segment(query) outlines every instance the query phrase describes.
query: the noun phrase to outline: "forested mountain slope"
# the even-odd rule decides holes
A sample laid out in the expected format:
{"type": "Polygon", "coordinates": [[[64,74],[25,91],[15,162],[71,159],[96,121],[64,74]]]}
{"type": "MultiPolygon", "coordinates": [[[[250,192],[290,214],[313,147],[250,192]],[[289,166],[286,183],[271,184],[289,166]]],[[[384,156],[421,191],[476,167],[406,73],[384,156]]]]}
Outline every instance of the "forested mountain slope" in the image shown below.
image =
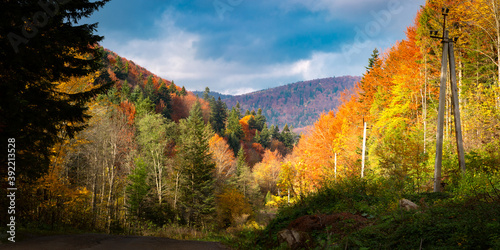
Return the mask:
{"type": "Polygon", "coordinates": [[[337,108],[341,101],[340,98],[341,94],[344,90],[352,88],[361,78],[356,76],[342,76],[298,82],[278,87],[232,97],[224,99],[229,108],[234,107],[238,101],[242,110],[257,110],[261,108],[269,123],[278,125],[281,129],[286,124],[295,128],[302,128],[314,124],[322,113],[326,113],[337,108]]]}

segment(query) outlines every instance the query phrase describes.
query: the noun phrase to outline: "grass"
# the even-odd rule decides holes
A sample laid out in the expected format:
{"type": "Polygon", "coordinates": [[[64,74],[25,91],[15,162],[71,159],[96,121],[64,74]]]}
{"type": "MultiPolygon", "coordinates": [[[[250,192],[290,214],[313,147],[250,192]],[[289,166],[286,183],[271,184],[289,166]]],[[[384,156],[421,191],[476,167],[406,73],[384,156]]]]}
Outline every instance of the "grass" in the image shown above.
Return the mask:
{"type": "Polygon", "coordinates": [[[314,249],[395,249],[500,249],[500,180],[497,175],[472,173],[459,181],[449,192],[439,193],[420,193],[406,192],[389,179],[369,180],[354,179],[335,184],[307,197],[295,205],[288,207],[282,207],[278,212],[277,217],[273,220],[262,230],[246,231],[234,236],[233,241],[238,241],[238,245],[231,245],[236,249],[282,249],[287,246],[278,242],[277,233],[289,226],[291,222],[300,217],[306,215],[330,214],[344,212],[361,215],[369,219],[369,225],[344,236],[334,235],[326,228],[309,233],[312,238],[308,245],[314,249]],[[402,198],[409,199],[418,204],[420,209],[411,211],[402,210],[398,206],[398,200],[402,198]]]}

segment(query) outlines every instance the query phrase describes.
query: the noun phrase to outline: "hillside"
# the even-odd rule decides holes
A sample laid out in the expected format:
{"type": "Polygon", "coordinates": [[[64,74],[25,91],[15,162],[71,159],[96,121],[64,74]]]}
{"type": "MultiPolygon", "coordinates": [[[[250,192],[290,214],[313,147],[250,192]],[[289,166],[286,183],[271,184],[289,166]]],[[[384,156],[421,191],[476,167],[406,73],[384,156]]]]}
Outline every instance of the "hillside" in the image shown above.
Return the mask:
{"type": "MultiPolygon", "coordinates": [[[[167,108],[169,113],[168,117],[175,121],[185,118],[189,115],[189,111],[196,100],[196,95],[182,87],[175,85],[173,81],[164,79],[154,74],[143,67],[136,64],[132,61],[121,57],[114,52],[107,49],[103,49],[104,55],[102,63],[106,67],[111,79],[116,83],[108,93],[112,99],[119,103],[124,101],[124,96],[127,96],[127,99],[134,99],[140,92],[145,97],[149,97],[155,106],[156,113],[160,113],[167,108]],[[160,87],[165,86],[170,94],[169,98],[162,98],[158,98],[160,94],[160,87]]],[[[202,102],[202,107],[205,119],[208,119],[209,112],[208,103],[202,102]]],[[[121,104],[126,106],[129,104],[121,104]]]]}
{"type": "Polygon", "coordinates": [[[233,107],[238,101],[242,110],[258,110],[260,107],[267,119],[268,124],[275,124],[282,128],[287,124],[296,128],[302,128],[313,124],[317,121],[321,114],[337,108],[340,103],[340,96],[343,90],[352,88],[362,77],[350,76],[343,76],[341,77],[333,77],[299,82],[242,95],[230,97],[224,100],[229,108],[233,107]]]}

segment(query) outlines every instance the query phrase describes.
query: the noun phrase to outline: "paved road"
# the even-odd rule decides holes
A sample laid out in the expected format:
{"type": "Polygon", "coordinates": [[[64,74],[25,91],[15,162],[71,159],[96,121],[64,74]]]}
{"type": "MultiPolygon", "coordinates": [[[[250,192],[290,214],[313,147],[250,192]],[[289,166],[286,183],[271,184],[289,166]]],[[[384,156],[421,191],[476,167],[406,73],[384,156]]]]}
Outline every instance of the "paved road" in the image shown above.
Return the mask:
{"type": "Polygon", "coordinates": [[[78,235],[71,235],[49,236],[34,238],[25,241],[13,243],[9,243],[0,245],[0,249],[27,250],[77,250],[81,249],[90,250],[106,250],[110,249],[123,250],[133,250],[137,249],[142,250],[170,249],[181,250],[228,250],[222,244],[214,242],[186,241],[176,240],[165,238],[138,236],[125,236],[98,234],[82,234],[78,235]]]}

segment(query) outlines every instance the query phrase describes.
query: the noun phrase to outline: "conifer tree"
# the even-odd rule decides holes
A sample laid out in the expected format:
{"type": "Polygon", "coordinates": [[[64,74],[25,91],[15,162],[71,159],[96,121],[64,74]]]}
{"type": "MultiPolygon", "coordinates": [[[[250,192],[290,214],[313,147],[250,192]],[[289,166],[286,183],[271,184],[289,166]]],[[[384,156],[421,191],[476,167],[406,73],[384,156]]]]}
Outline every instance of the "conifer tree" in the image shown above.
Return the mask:
{"type": "Polygon", "coordinates": [[[285,124],[285,128],[284,126],[282,133],[281,131],[281,140],[285,146],[291,149],[293,146],[295,142],[294,141],[294,136],[293,132],[289,129],[288,124],[285,124]]]}
{"type": "Polygon", "coordinates": [[[206,87],[203,93],[203,100],[208,101],[209,101],[210,97],[209,95],[210,91],[209,87],[206,87]]]}
{"type": "Polygon", "coordinates": [[[228,143],[234,152],[238,152],[240,147],[240,141],[244,134],[241,124],[239,123],[240,117],[239,109],[233,107],[231,111],[227,120],[227,124],[225,133],[228,140],[228,143]]]}
{"type": "Polygon", "coordinates": [[[179,96],[186,96],[187,94],[187,92],[184,86],[183,86],[179,94],[181,95],[179,96]]]}
{"type": "MultiPolygon", "coordinates": [[[[72,1],[67,4],[60,4],[56,1],[30,1],[13,0],[0,2],[0,86],[2,90],[0,95],[0,135],[2,152],[7,152],[7,139],[14,138],[16,147],[16,165],[23,166],[16,169],[16,177],[22,176],[25,181],[34,180],[48,170],[52,146],[64,138],[72,137],[85,127],[84,122],[87,118],[85,102],[103,92],[112,85],[105,70],[95,75],[92,90],[81,92],[66,92],[57,88],[57,83],[66,82],[72,77],[87,76],[100,71],[102,54],[96,45],[104,38],[95,34],[98,24],[76,24],[82,17],[88,17],[106,4],[109,0],[93,1],[86,0],[72,1]],[[45,14],[40,4],[50,10],[58,9],[45,14]],[[40,17],[40,13],[48,16],[44,19],[40,17]]],[[[6,163],[7,153],[0,155],[0,161],[6,163]]]]}
{"type": "Polygon", "coordinates": [[[263,115],[262,114],[262,110],[263,109],[259,108],[255,117],[256,124],[257,128],[257,130],[262,131],[266,125],[267,120],[265,116],[263,115]]]}
{"type": "Polygon", "coordinates": [[[122,85],[121,90],[121,101],[124,101],[130,99],[131,91],[131,89],[129,85],[127,80],[125,80],[122,85]]]}
{"type": "Polygon", "coordinates": [[[222,101],[220,97],[219,97],[217,101],[212,105],[214,106],[211,110],[211,114],[210,119],[213,130],[220,135],[223,135],[225,124],[227,117],[227,109],[224,102],[222,101]]]}
{"type": "Polygon", "coordinates": [[[379,52],[377,48],[375,48],[372,53],[371,58],[369,58],[368,68],[367,66],[366,68],[368,72],[375,66],[376,61],[377,61],[379,56],[379,52]]]}
{"type": "Polygon", "coordinates": [[[143,99],[143,92],[140,86],[136,84],[131,94],[130,95],[130,101],[132,101],[134,103],[138,102],[139,100],[143,99]]]}
{"type": "Polygon", "coordinates": [[[129,72],[129,63],[128,61],[125,63],[124,72],[126,74],[130,73],[129,72]]]}
{"type": "Polygon", "coordinates": [[[281,141],[281,135],[279,129],[280,128],[276,125],[272,125],[270,128],[271,138],[277,140],[281,141]]]}
{"type": "Polygon", "coordinates": [[[237,158],[237,164],[234,178],[233,178],[232,182],[236,187],[244,196],[246,198],[250,200],[254,199],[258,192],[258,188],[257,184],[254,180],[253,175],[246,161],[246,157],[242,146],[238,153],[237,158]]]}
{"type": "Polygon", "coordinates": [[[179,155],[180,171],[182,175],[182,183],[181,187],[182,195],[180,204],[184,211],[189,224],[197,226],[202,226],[209,222],[215,210],[215,176],[214,178],[215,164],[212,160],[209,149],[209,140],[213,133],[208,125],[204,124],[200,103],[196,101],[187,119],[181,120],[180,125],[181,134],[179,140],[179,155]]]}
{"type": "Polygon", "coordinates": [[[268,125],[264,125],[264,127],[260,133],[259,136],[260,137],[258,141],[255,141],[259,143],[263,146],[263,147],[268,148],[270,144],[271,136],[270,132],[267,126],[268,125]]]}
{"type": "Polygon", "coordinates": [[[157,103],[158,102],[158,98],[156,94],[153,92],[155,92],[152,75],[150,75],[149,77],[148,75],[147,81],[144,88],[144,93],[145,97],[150,99],[153,103],[157,103]]]}
{"type": "Polygon", "coordinates": [[[171,85],[170,83],[169,88],[170,92],[175,94],[178,95],[178,93],[175,83],[174,85],[174,81],[171,81],[171,85]]]}
{"type": "Polygon", "coordinates": [[[164,83],[162,83],[158,91],[158,96],[159,100],[163,101],[163,102],[165,106],[161,112],[162,115],[166,118],[170,119],[171,117],[172,106],[171,99],[170,90],[166,86],[164,83]]]}
{"type": "Polygon", "coordinates": [[[116,71],[121,71],[123,69],[123,65],[122,60],[120,56],[117,56],[115,65],[116,71]]]}

